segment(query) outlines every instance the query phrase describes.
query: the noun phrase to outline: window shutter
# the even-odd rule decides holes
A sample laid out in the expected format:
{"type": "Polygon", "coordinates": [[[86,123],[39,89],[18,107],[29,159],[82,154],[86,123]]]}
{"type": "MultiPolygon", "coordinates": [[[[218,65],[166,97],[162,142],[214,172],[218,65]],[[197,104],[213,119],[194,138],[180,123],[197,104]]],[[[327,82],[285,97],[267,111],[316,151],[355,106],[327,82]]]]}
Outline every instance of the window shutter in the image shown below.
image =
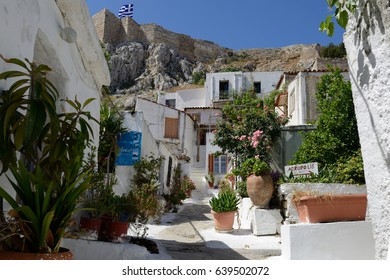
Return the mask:
{"type": "Polygon", "coordinates": [[[165,133],[164,137],[167,138],[174,138],[178,139],[178,119],[174,118],[165,118],[165,133]]]}
{"type": "Polygon", "coordinates": [[[214,172],[214,158],[213,154],[209,154],[208,157],[208,171],[210,172],[214,172]]]}

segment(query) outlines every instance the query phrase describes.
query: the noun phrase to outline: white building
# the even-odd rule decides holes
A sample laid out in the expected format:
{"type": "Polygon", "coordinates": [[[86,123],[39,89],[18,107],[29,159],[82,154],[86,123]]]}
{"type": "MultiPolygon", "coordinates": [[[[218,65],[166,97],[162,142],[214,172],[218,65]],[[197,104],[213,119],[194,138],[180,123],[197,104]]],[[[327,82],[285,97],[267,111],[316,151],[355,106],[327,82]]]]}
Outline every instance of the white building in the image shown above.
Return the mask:
{"type": "Polygon", "coordinates": [[[260,97],[265,97],[270,92],[274,90],[277,82],[283,73],[282,71],[276,71],[272,72],[233,72],[211,73],[206,74],[206,81],[205,86],[208,95],[206,98],[206,107],[217,102],[231,99],[234,94],[238,94],[243,91],[252,90],[260,97]]]}
{"type": "MultiPolygon", "coordinates": [[[[302,71],[298,72],[287,72],[282,75],[277,85],[277,89],[284,90],[283,94],[279,95],[276,101],[276,108],[279,114],[283,114],[289,117],[289,122],[285,125],[290,126],[306,125],[314,121],[318,118],[316,93],[317,89],[316,88],[321,78],[325,74],[330,72],[327,71],[302,71]]],[[[342,74],[345,80],[349,80],[349,75],[348,71],[343,71],[342,74]]]]}
{"type": "Polygon", "coordinates": [[[234,72],[212,73],[206,74],[206,80],[204,88],[199,88],[184,90],[179,90],[173,93],[159,93],[158,102],[185,112],[190,115],[196,123],[193,142],[195,146],[191,155],[191,166],[195,168],[204,169],[205,173],[209,171],[213,171],[217,178],[226,174],[229,168],[229,160],[226,155],[222,155],[215,157],[213,153],[221,151],[219,147],[211,144],[214,138],[213,131],[220,116],[221,109],[228,100],[232,100],[234,95],[249,90],[253,90],[261,97],[266,97],[275,87],[283,72],[277,71],[273,72],[234,72]]]}
{"type": "Polygon", "coordinates": [[[161,156],[163,160],[160,179],[164,189],[160,190],[163,192],[169,187],[174,168],[180,165],[182,171],[182,175],[189,175],[189,163],[193,154],[194,140],[194,120],[185,112],[142,98],[137,98],[135,110],[137,114],[142,114],[143,125],[142,132],[143,134],[147,133],[146,137],[142,137],[142,156],[146,157],[153,153],[156,157],[161,156]]]}

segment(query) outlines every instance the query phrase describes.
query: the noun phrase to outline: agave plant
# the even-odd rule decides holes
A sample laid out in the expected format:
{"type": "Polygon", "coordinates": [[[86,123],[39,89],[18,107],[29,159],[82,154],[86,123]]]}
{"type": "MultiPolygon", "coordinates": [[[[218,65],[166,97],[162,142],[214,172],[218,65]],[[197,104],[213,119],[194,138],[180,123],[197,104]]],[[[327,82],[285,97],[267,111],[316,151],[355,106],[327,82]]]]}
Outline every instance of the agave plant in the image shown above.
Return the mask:
{"type": "Polygon", "coordinates": [[[84,109],[93,99],[88,99],[82,104],[77,100],[60,100],[73,110],[69,112],[57,113],[59,95],[55,87],[47,78],[47,73],[52,70],[46,65],[38,65],[28,60],[23,61],[15,58],[7,59],[1,56],[5,62],[22,68],[22,71],[14,70],[0,73],[0,80],[13,79],[13,84],[0,95],[0,160],[2,164],[1,175],[9,170],[13,176],[6,176],[18,199],[13,197],[4,186],[0,186],[0,197],[4,198],[13,209],[10,213],[11,218],[19,225],[19,235],[12,235],[12,240],[2,240],[3,250],[11,250],[47,253],[59,251],[61,241],[65,234],[74,213],[80,209],[78,205],[79,198],[89,187],[89,182],[91,178],[91,170],[84,167],[84,152],[91,143],[92,131],[89,121],[97,121],[84,109]]]}
{"type": "Polygon", "coordinates": [[[239,197],[237,197],[236,193],[232,189],[229,189],[219,192],[218,196],[210,199],[209,203],[213,211],[218,213],[223,212],[237,211],[240,201],[239,197]]]}

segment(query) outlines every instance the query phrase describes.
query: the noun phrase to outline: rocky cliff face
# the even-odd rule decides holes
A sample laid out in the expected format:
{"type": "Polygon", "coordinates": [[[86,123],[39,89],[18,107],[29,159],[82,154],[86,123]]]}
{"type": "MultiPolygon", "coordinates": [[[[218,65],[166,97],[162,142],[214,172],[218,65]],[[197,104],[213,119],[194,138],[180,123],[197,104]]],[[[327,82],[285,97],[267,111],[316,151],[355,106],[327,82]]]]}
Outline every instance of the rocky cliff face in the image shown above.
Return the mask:
{"type": "MultiPolygon", "coordinates": [[[[105,9],[93,17],[98,36],[105,45],[105,49],[109,55],[109,64],[112,82],[110,87],[112,93],[121,94],[140,94],[153,95],[157,91],[164,91],[174,87],[181,86],[192,83],[192,74],[197,71],[211,72],[236,71],[252,72],[257,71],[282,71],[293,72],[303,70],[322,70],[329,61],[323,61],[319,54],[320,45],[296,45],[280,48],[231,50],[217,45],[212,42],[195,39],[183,34],[174,33],[154,24],[139,25],[130,18],[119,19],[105,9]]],[[[339,61],[338,66],[347,70],[346,61],[339,61]]]]}

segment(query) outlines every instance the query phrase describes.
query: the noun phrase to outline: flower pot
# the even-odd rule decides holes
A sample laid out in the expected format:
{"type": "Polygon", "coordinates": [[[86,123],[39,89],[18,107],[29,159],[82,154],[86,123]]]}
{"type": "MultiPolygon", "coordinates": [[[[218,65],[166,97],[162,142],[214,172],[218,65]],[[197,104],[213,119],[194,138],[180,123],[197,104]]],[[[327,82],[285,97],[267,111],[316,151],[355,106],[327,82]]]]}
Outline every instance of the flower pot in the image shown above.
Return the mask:
{"type": "Polygon", "coordinates": [[[296,206],[298,214],[299,220],[302,223],[334,222],[341,221],[352,221],[365,220],[367,205],[367,194],[348,194],[346,195],[329,195],[316,197],[316,196],[302,196],[296,206]]]}
{"type": "Polygon", "coordinates": [[[261,208],[268,208],[269,202],[271,200],[274,190],[274,186],[272,178],[270,175],[265,175],[257,176],[253,174],[247,178],[247,191],[248,195],[252,202],[254,206],[261,208]]]}
{"type": "Polygon", "coordinates": [[[64,248],[60,248],[59,252],[55,253],[39,253],[17,252],[12,252],[4,251],[0,252],[0,260],[72,260],[74,259],[73,254],[69,249],[64,248]]]}
{"type": "Polygon", "coordinates": [[[222,212],[217,212],[211,211],[214,217],[214,222],[216,231],[221,232],[229,232],[233,231],[234,218],[236,213],[236,211],[222,212]]]}
{"type": "Polygon", "coordinates": [[[235,184],[235,180],[234,176],[229,176],[228,179],[231,183],[232,188],[234,188],[235,184]]]}
{"type": "Polygon", "coordinates": [[[187,198],[190,198],[192,195],[192,190],[189,190],[185,192],[187,198]]]}
{"type": "Polygon", "coordinates": [[[107,235],[108,241],[116,243],[122,243],[124,242],[127,235],[129,224],[128,222],[116,222],[112,221],[107,223],[107,235]]]}
{"type": "Polygon", "coordinates": [[[97,240],[102,223],[102,219],[100,218],[91,218],[81,217],[80,220],[79,230],[83,233],[83,238],[90,240],[97,240]]]}

